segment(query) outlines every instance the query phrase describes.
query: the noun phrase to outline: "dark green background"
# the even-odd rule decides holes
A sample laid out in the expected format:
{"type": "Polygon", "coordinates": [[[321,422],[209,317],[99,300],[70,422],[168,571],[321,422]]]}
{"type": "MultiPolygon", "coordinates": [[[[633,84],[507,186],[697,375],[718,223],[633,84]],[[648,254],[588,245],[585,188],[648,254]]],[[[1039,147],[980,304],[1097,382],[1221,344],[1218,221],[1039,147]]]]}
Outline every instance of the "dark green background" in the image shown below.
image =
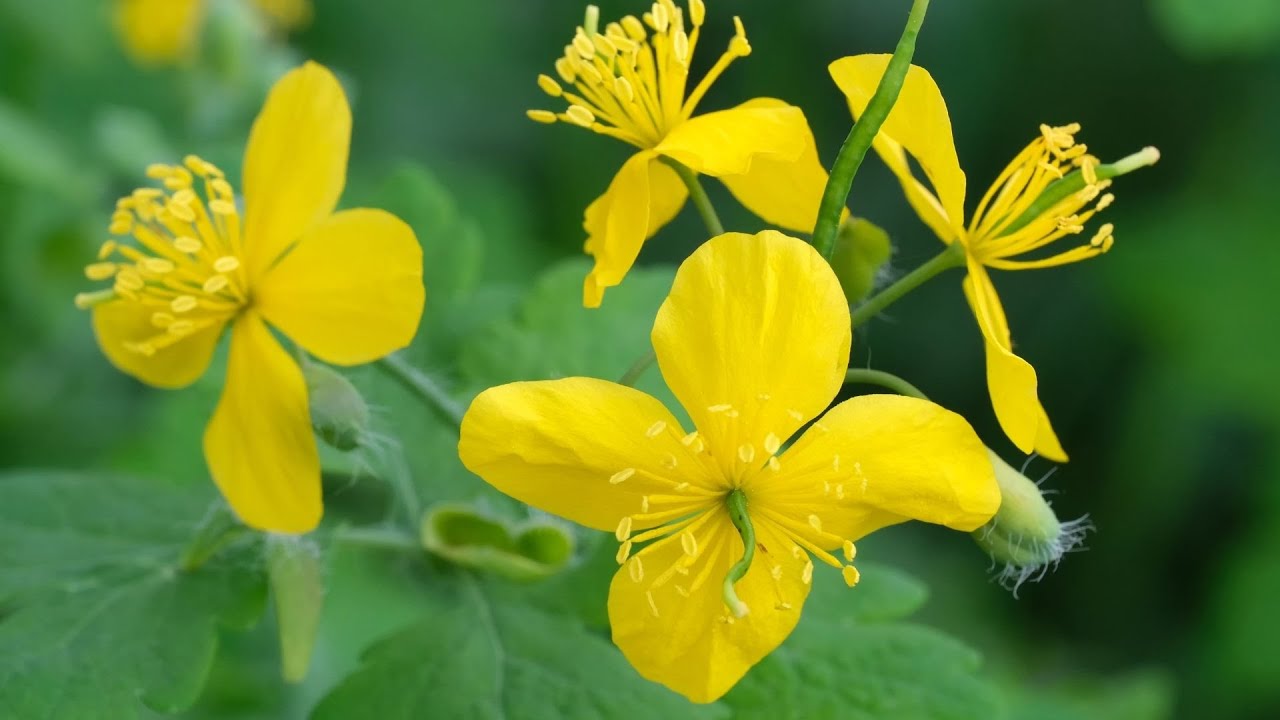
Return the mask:
{"type": "MultiPolygon", "coordinates": [[[[1280,711],[1280,476],[1275,449],[1280,438],[1280,291],[1280,10],[1273,0],[934,0],[915,61],[931,70],[946,95],[972,196],[1046,123],[1082,122],[1082,140],[1105,161],[1154,144],[1164,153],[1159,166],[1119,180],[1108,220],[1116,224],[1116,246],[1105,258],[1049,271],[996,274],[1019,352],[1040,372],[1042,398],[1072,459],[1045,485],[1063,519],[1088,513],[1098,528],[1083,552],[1016,598],[988,581],[985,559],[967,538],[929,529],[895,528],[875,543],[876,552],[926,579],[934,592],[924,618],[986,653],[989,670],[1019,689],[1026,718],[1096,716],[1081,708],[1108,706],[1114,717],[1267,718],[1280,711]]],[[[210,395],[178,409],[107,366],[71,297],[87,286],[79,271],[102,238],[112,201],[136,185],[145,162],[196,151],[234,171],[249,122],[271,77],[294,60],[253,46],[226,26],[211,29],[197,70],[147,70],[130,65],[114,42],[103,4],[88,0],[0,1],[0,466],[173,468],[199,451],[165,438],[163,412],[200,416],[210,395]]],[[[417,160],[444,179],[460,208],[501,248],[487,256],[483,277],[506,286],[527,286],[532,268],[579,252],[581,211],[607,184],[628,148],[578,129],[535,125],[522,116],[527,107],[559,108],[535,87],[581,20],[581,4],[566,0],[387,1],[319,0],[313,25],[291,39],[297,54],[333,67],[351,90],[355,119],[348,199],[366,197],[403,159],[417,160]]],[[[907,8],[905,0],[711,1],[694,75],[714,61],[731,34],[730,14],[742,15],[755,53],[734,65],[702,106],[714,110],[763,94],[803,106],[828,164],[849,125],[849,115],[824,68],[838,56],[891,50],[907,8]]],[[[855,361],[904,375],[944,405],[964,413],[992,447],[1017,460],[994,421],[986,394],[980,338],[952,273],[902,301],[855,338],[855,361]]],[[[907,271],[939,248],[873,159],[858,176],[850,207],[889,230],[895,242],[894,269],[907,271]]],[[[705,238],[696,216],[688,210],[644,251],[642,263],[676,263],[705,238]]],[[[729,228],[754,231],[758,225],[716,187],[712,194],[729,228]]],[[[639,2],[604,2],[602,18],[639,11],[639,2]]],[[[1036,460],[1027,472],[1038,478],[1050,465],[1036,460]]],[[[446,236],[420,238],[428,246],[456,241],[446,236]]]]}

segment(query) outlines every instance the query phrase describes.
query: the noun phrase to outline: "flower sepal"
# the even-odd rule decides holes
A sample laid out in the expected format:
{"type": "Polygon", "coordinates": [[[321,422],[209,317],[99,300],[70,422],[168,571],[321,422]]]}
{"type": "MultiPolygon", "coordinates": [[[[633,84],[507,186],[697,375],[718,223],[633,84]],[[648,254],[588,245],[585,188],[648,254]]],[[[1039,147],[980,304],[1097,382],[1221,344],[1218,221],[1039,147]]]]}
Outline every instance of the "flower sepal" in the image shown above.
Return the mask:
{"type": "Polygon", "coordinates": [[[370,414],[368,405],[359,391],[345,376],[326,365],[310,361],[302,364],[303,373],[309,396],[309,406],[312,425],[317,435],[328,445],[343,452],[352,451],[365,445],[368,440],[370,414]]]}
{"type": "Polygon", "coordinates": [[[886,231],[867,220],[849,216],[840,224],[831,261],[832,266],[850,305],[855,305],[867,297],[874,288],[892,253],[892,244],[886,231]]]}

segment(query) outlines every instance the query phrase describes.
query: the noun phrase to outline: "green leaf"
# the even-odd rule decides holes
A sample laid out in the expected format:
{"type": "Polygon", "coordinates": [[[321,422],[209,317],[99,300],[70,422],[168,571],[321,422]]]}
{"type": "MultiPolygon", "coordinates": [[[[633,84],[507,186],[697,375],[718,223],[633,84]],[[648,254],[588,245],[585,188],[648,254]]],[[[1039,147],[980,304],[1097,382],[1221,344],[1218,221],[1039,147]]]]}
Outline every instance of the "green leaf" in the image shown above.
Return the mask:
{"type": "Polygon", "coordinates": [[[1257,55],[1273,51],[1280,40],[1280,4],[1272,0],[1155,0],[1152,4],[1153,13],[1172,41],[1187,54],[1200,57],[1257,55]]]}
{"type": "MultiPolygon", "coordinates": [[[[464,379],[479,388],[516,381],[585,376],[616,380],[652,347],[648,338],[656,312],[670,289],[674,272],[668,268],[634,268],[620,286],[611,289],[603,305],[595,310],[582,307],[582,282],[590,268],[589,260],[577,258],[559,263],[543,273],[513,319],[493,324],[492,328],[464,345],[461,357],[464,379]]],[[[678,411],[655,366],[645,373],[635,386],[665,401],[673,411],[678,411]]]]}
{"type": "Polygon", "coordinates": [[[1175,686],[1172,677],[1166,672],[1143,670],[1116,677],[1098,678],[1075,678],[1047,687],[1037,684],[1026,687],[1023,681],[1013,693],[1014,699],[1009,717],[1015,720],[1165,720],[1173,716],[1175,686]]]}
{"type": "Polygon", "coordinates": [[[191,706],[201,691],[216,653],[218,625],[247,626],[260,616],[265,599],[265,581],[244,547],[188,572],[178,568],[184,545],[210,504],[212,492],[193,492],[122,477],[46,472],[0,474],[0,603],[7,611],[0,620],[0,718],[64,717],[90,720],[140,717],[144,706],[163,712],[175,712],[191,706]]]}
{"type": "Polygon", "coordinates": [[[48,191],[65,200],[74,201],[85,201],[96,187],[96,179],[87,177],[83,169],[73,162],[71,150],[55,135],[47,131],[37,119],[0,97],[0,176],[13,181],[17,184],[48,191]]]}
{"type": "Polygon", "coordinates": [[[321,702],[313,717],[317,720],[375,717],[385,720],[429,717],[522,720],[594,718],[708,718],[725,716],[718,706],[696,706],[660,686],[641,679],[608,640],[585,630],[577,621],[542,613],[465,575],[457,578],[452,598],[432,598],[438,603],[416,624],[371,647],[364,659],[364,665],[321,702]]]}
{"type": "Polygon", "coordinates": [[[739,720],[763,719],[774,720],[837,717],[847,720],[965,720],[1002,717],[998,691],[975,675],[981,660],[976,652],[938,631],[918,625],[884,621],[910,613],[924,599],[923,587],[903,574],[885,568],[867,567],[858,586],[849,590],[835,573],[823,572],[814,577],[814,589],[797,628],[783,645],[759,664],[724,699],[739,720]]]}

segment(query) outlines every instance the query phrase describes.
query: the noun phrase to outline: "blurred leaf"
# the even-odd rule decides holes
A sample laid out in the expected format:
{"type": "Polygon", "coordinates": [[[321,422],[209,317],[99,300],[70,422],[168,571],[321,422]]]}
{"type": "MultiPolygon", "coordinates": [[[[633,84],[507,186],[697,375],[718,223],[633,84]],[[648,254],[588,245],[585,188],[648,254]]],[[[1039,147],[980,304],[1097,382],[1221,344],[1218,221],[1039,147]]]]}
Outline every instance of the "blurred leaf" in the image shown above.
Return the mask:
{"type": "MultiPolygon", "coordinates": [[[[97,143],[98,149],[113,171],[124,177],[143,182],[146,167],[153,163],[174,163],[182,157],[173,147],[159,121],[151,114],[133,108],[119,107],[105,107],[94,118],[92,131],[97,143]]],[[[108,207],[104,205],[101,210],[104,223],[108,213],[108,207]]]]}
{"type": "Polygon", "coordinates": [[[85,175],[85,169],[72,160],[72,152],[54,135],[46,131],[38,119],[0,97],[0,175],[20,185],[49,192],[65,200],[75,202],[86,200],[95,185],[93,180],[85,175]]]}
{"type": "Polygon", "coordinates": [[[1164,672],[1144,671],[1120,676],[1094,680],[1072,680],[1055,687],[1034,686],[1018,691],[1009,716],[1009,720],[1165,720],[1172,717],[1174,688],[1170,677],[1164,672]]]}
{"type": "Polygon", "coordinates": [[[1276,51],[1280,46],[1280,4],[1272,0],[1152,0],[1152,10],[1156,19],[1182,51],[1194,56],[1244,56],[1276,51]]]}
{"type": "Polygon", "coordinates": [[[734,718],[772,720],[838,717],[847,720],[879,720],[883,718],[918,720],[965,720],[1004,717],[997,690],[976,674],[981,660],[976,652],[938,631],[918,625],[887,621],[910,614],[924,600],[924,589],[917,581],[887,568],[870,567],[857,588],[849,589],[834,573],[824,572],[814,575],[813,590],[796,629],[780,648],[755,667],[723,701],[735,709],[734,718]]]}
{"type": "Polygon", "coordinates": [[[537,719],[548,718],[707,718],[723,716],[718,706],[695,706],[664,688],[641,679],[607,640],[588,632],[576,621],[547,614],[487,588],[468,575],[458,576],[455,595],[432,609],[415,625],[373,646],[365,656],[365,665],[323,700],[313,716],[318,720],[375,717],[390,720],[429,717],[537,719]]]}
{"type": "MultiPolygon", "coordinates": [[[[582,376],[616,380],[651,349],[649,335],[657,310],[671,287],[674,272],[667,268],[634,268],[620,286],[611,289],[603,305],[595,310],[582,307],[582,282],[590,267],[589,259],[564,260],[546,271],[538,280],[514,318],[494,323],[488,331],[480,334],[464,345],[461,357],[462,376],[477,388],[517,381],[582,376]]],[[[655,366],[647,371],[635,386],[665,401],[674,412],[679,410],[655,366]]]]}
{"type": "Polygon", "coordinates": [[[213,560],[191,572],[177,566],[184,547],[212,499],[212,492],[191,492],[120,477],[32,471],[0,475],[0,602],[8,609],[0,623],[0,716],[16,718],[50,717],[119,718],[139,717],[143,704],[158,711],[174,712],[191,706],[201,691],[215,656],[218,624],[247,626],[260,616],[265,598],[263,574],[241,552],[213,560]]]}

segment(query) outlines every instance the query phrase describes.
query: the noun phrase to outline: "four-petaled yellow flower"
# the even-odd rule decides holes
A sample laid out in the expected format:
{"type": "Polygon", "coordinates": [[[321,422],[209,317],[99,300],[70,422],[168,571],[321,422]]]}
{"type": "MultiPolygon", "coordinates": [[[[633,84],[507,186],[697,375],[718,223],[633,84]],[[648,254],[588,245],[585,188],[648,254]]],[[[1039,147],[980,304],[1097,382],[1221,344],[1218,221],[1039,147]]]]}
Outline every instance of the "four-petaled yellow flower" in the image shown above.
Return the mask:
{"type": "MultiPolygon", "coordinates": [[[[184,57],[195,47],[208,9],[208,0],[117,0],[115,7],[115,24],[126,50],[139,62],[160,64],[173,62],[184,57]]],[[[252,0],[259,12],[273,25],[282,29],[292,29],[305,24],[311,19],[312,9],[310,0],[252,0]]]]}
{"type": "Polygon", "coordinates": [[[488,389],[475,399],[462,424],[459,451],[464,464],[495,487],[522,501],[590,527],[614,532],[621,544],[608,604],[614,641],[640,673],[700,703],[716,700],[788,636],[797,622],[814,574],[813,557],[842,570],[846,583],[857,583],[853,542],[881,527],[915,518],[969,532],[993,516],[1001,500],[986,449],[963,418],[929,402],[901,396],[863,396],[846,401],[822,414],[842,386],[851,344],[850,315],[840,284],[825,260],[808,244],[771,230],[756,235],[724,234],[706,243],[684,262],[654,323],[652,340],[663,376],[697,428],[688,434],[661,402],[633,388],[591,378],[515,383],[488,389]],[[733,516],[746,515],[756,542],[748,549],[733,516]],[[743,577],[733,566],[745,560],[751,564],[743,577]]]}
{"type": "MultiPolygon", "coordinates": [[[[1073,138],[1080,128],[1076,123],[1061,127],[1041,126],[1039,135],[1006,167],[984,196],[966,227],[964,220],[966,178],[958,161],[948,112],[939,88],[926,70],[912,65],[897,102],[874,142],[875,149],[897,176],[912,207],[945,244],[960,243],[969,272],[963,287],[985,339],[988,385],[995,413],[1006,434],[1020,450],[1063,462],[1067,459],[1038,398],[1036,372],[1029,363],[1014,354],[1005,314],[986,269],[1020,270],[1050,267],[1087,259],[1109,251],[1113,243],[1113,225],[1104,223],[1086,243],[1049,256],[1026,257],[1065,237],[1082,233],[1086,222],[1113,202],[1114,196],[1106,191],[1113,177],[1156,162],[1160,154],[1152,147],[1105,167],[1073,138]],[[917,160],[933,190],[914,178],[906,154],[917,160]]],[[[888,65],[888,55],[864,55],[840,59],[830,66],[831,75],[846,96],[855,118],[863,113],[888,65]]]]}
{"type": "Polygon", "coordinates": [[[606,288],[619,284],[635,261],[644,243],[681,210],[689,193],[668,159],[700,174],[719,177],[741,203],[769,223],[798,232],[812,233],[827,176],[818,159],[816,145],[802,110],[774,98],[757,98],[731,109],[694,116],[694,112],[710,86],[734,60],[752,52],[740,20],[735,17],[736,33],[725,53],[690,93],[686,93],[690,64],[706,14],[703,0],[688,1],[688,16],[670,0],[660,0],[640,19],[630,15],[596,32],[597,10],[589,6],[587,27],[580,27],[554,68],[567,88],[548,75],[538,77],[539,86],[551,96],[568,102],[565,112],[529,111],[529,117],[540,122],[568,122],[629,143],[639,149],[621,168],[605,193],[589,206],[584,215],[585,251],[595,257],[595,266],[584,282],[584,305],[598,307],[606,288]]]}
{"type": "Polygon", "coordinates": [[[172,389],[187,385],[204,374],[225,327],[231,326],[231,340],[225,389],[203,438],[210,474],[242,521],[259,529],[296,533],[312,530],[322,515],[319,462],[309,416],[306,384],[297,363],[275,338],[267,323],[321,360],[342,366],[368,362],[409,344],[416,330],[424,303],[421,250],[411,228],[391,214],[370,208],[333,212],[344,185],[351,125],[350,111],[341,86],[327,69],[311,62],[286,74],[274,87],[253,126],[244,158],[244,220],[231,186],[217,167],[192,155],[181,165],[153,165],[147,172],[164,186],[139,189],[118,201],[109,232],[135,240],[107,240],[85,274],[92,280],[113,280],[112,288],[77,296],[77,305],[93,308],[93,323],[102,351],[116,367],[153,386],[172,389]]]}

